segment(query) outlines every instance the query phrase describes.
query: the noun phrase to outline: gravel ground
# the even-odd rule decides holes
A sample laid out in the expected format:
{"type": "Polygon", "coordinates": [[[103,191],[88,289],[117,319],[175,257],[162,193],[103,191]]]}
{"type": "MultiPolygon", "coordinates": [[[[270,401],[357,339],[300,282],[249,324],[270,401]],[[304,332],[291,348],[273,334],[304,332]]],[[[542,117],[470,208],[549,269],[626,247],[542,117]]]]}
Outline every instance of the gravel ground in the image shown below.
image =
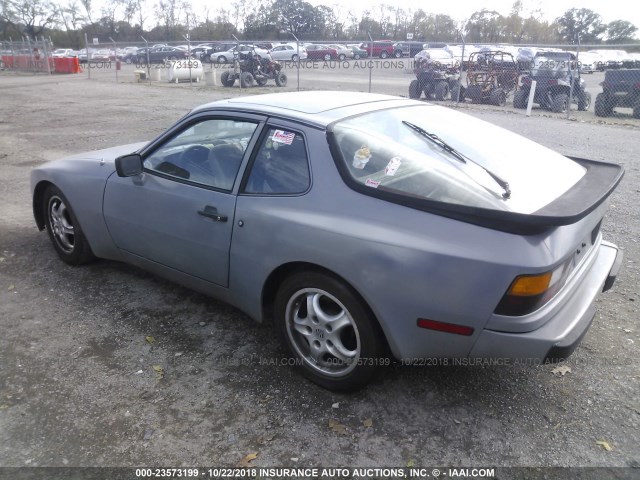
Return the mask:
{"type": "MultiPolygon", "coordinates": [[[[595,323],[561,375],[553,366],[387,368],[369,388],[351,395],[334,394],[307,382],[288,366],[275,365],[284,356],[269,325],[257,325],[236,309],[122,264],[104,261],[76,269],[59,261],[45,235],[33,223],[28,181],[30,168],[63,155],[150,139],[198,104],[240,93],[239,89],[151,86],[75,77],[34,77],[0,73],[0,457],[0,466],[234,466],[249,454],[257,453],[253,466],[598,466],[640,466],[639,267],[640,128],[627,118],[612,119],[604,125],[586,112],[570,121],[538,111],[531,119],[511,109],[464,106],[466,112],[527,136],[563,153],[623,163],[626,176],[614,195],[602,232],[625,251],[623,268],[614,289],[600,298],[595,323]]],[[[276,91],[275,87],[251,91],[276,91]]]]}

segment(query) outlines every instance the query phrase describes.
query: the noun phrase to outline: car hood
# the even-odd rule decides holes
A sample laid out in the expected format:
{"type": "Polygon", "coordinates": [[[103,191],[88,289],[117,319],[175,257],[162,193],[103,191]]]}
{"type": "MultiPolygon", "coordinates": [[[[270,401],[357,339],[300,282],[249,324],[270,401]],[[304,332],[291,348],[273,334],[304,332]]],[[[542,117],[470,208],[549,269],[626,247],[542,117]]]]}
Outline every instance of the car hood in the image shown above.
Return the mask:
{"type": "Polygon", "coordinates": [[[102,162],[114,165],[117,157],[127,154],[136,152],[146,145],[149,142],[138,142],[104,149],[81,153],[64,158],[64,160],[78,160],[98,162],[102,162]]]}

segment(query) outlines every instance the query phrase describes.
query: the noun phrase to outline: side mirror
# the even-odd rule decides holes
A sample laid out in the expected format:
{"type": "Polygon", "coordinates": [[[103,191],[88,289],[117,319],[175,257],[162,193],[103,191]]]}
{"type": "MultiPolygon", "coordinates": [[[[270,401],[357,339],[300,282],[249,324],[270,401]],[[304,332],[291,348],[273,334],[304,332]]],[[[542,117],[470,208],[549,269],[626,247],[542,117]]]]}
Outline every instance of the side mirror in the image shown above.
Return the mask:
{"type": "Polygon", "coordinates": [[[118,176],[123,177],[130,177],[138,175],[143,172],[143,164],[141,155],[135,153],[121,156],[115,159],[115,163],[116,169],[118,176]]]}

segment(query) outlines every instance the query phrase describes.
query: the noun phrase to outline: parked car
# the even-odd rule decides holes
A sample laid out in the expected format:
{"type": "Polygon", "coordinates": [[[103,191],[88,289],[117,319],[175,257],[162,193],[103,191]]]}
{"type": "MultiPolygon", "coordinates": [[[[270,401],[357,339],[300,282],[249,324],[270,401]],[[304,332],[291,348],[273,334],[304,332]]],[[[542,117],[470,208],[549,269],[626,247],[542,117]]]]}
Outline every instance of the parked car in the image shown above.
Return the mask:
{"type": "Polygon", "coordinates": [[[415,55],[424,49],[423,42],[408,41],[404,41],[393,44],[393,56],[396,58],[400,58],[406,56],[413,58],[415,55]]]}
{"type": "Polygon", "coordinates": [[[154,47],[149,49],[148,52],[144,49],[140,49],[136,55],[136,63],[141,64],[145,64],[147,60],[151,63],[161,63],[168,60],[172,61],[175,60],[184,60],[189,58],[189,53],[185,50],[177,47],[167,46],[163,46],[159,47],[154,47]]]}
{"type": "Polygon", "coordinates": [[[379,57],[385,59],[394,56],[394,41],[375,41],[373,42],[364,42],[360,44],[360,48],[367,51],[370,57],[379,57]]]}
{"type": "Polygon", "coordinates": [[[107,63],[111,61],[111,54],[110,50],[106,49],[95,50],[95,51],[91,52],[89,60],[90,63],[107,63]]]}
{"type": "Polygon", "coordinates": [[[309,44],[305,46],[307,53],[307,58],[310,60],[325,60],[323,61],[338,60],[338,53],[336,49],[332,48],[327,45],[313,44],[309,44]]]}
{"type": "Polygon", "coordinates": [[[354,52],[348,47],[344,45],[338,44],[329,44],[328,46],[336,50],[338,56],[338,60],[343,61],[347,59],[351,59],[354,58],[354,52]]]}
{"type": "Polygon", "coordinates": [[[599,65],[603,62],[602,58],[599,54],[595,53],[583,52],[579,52],[577,57],[579,65],[580,73],[587,73],[591,74],[599,70],[599,65]]]}
{"type": "Polygon", "coordinates": [[[622,177],[623,167],[602,162],[565,157],[527,139],[455,110],[397,97],[351,92],[321,92],[307,91],[229,99],[198,107],[153,141],[86,153],[39,165],[30,172],[33,209],[38,229],[46,230],[60,259],[75,266],[99,258],[128,262],[230,303],[258,321],[272,319],[278,334],[306,376],[328,389],[348,390],[364,386],[381,365],[388,364],[388,355],[407,361],[424,358],[556,360],[570,356],[591,325],[599,292],[611,288],[623,258],[616,246],[603,240],[600,229],[610,196],[622,177]]]}
{"type": "Polygon", "coordinates": [[[69,57],[74,56],[74,50],[61,48],[62,49],[57,49],[52,52],[51,55],[54,58],[58,58],[69,57]]]}
{"type": "Polygon", "coordinates": [[[218,51],[211,54],[210,57],[211,61],[223,64],[232,62],[237,57],[239,53],[246,54],[250,52],[253,52],[262,58],[270,58],[269,51],[252,45],[240,44],[241,45],[234,44],[229,50],[223,51],[218,51]]]}
{"type": "Polygon", "coordinates": [[[616,107],[620,107],[633,108],[633,118],[640,118],[640,69],[617,69],[617,70],[606,70],[604,80],[601,84],[603,88],[603,92],[598,94],[595,101],[595,114],[600,117],[606,117],[612,115],[616,107]]]}
{"type": "Polygon", "coordinates": [[[270,53],[273,60],[282,61],[290,61],[295,62],[299,60],[307,60],[307,49],[303,46],[299,46],[295,44],[284,44],[282,45],[276,45],[271,49],[270,53]]]}
{"type": "Polygon", "coordinates": [[[353,52],[354,56],[352,57],[357,60],[358,60],[362,58],[367,58],[369,53],[365,50],[356,45],[350,45],[349,47],[353,52]]]}

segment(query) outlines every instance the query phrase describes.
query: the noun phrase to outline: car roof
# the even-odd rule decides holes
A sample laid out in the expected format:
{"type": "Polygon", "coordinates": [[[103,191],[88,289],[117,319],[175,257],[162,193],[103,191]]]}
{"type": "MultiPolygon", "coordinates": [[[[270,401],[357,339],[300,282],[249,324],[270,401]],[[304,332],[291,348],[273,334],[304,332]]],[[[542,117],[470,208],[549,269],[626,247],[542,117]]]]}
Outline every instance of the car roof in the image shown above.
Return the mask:
{"type": "Polygon", "coordinates": [[[429,104],[394,96],[356,92],[314,91],[301,91],[247,96],[213,102],[197,107],[194,112],[210,110],[225,110],[242,111],[263,114],[278,117],[283,117],[324,128],[334,121],[351,116],[383,109],[403,106],[420,105],[424,106],[429,104]]]}

